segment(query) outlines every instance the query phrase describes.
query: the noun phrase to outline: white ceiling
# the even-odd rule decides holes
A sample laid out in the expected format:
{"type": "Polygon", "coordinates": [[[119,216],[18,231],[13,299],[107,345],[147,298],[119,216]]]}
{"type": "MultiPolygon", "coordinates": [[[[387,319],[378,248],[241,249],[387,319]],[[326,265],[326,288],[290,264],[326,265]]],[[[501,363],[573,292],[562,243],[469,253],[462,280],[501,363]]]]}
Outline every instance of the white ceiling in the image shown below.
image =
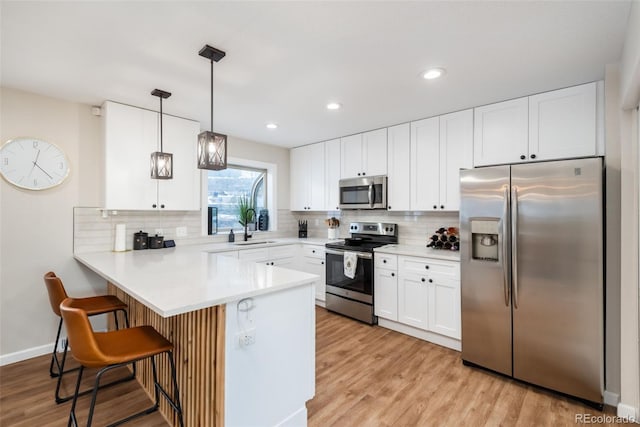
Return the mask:
{"type": "Polygon", "coordinates": [[[164,104],[164,112],[199,120],[203,129],[209,129],[210,113],[209,62],[197,53],[207,43],[227,52],[227,56],[215,65],[215,131],[288,148],[475,106],[604,78],[604,64],[616,63],[620,59],[631,1],[402,2],[398,1],[362,2],[239,2],[142,1],[138,2],[30,2],[1,0],[0,7],[1,85],[97,106],[107,99],[158,110],[158,99],[149,94],[155,87],[174,93],[164,104]],[[418,74],[433,65],[447,68],[447,75],[438,81],[424,81],[418,74]],[[324,106],[331,100],[345,105],[341,111],[327,111],[324,106]],[[269,120],[280,124],[276,131],[264,128],[269,120]]]}

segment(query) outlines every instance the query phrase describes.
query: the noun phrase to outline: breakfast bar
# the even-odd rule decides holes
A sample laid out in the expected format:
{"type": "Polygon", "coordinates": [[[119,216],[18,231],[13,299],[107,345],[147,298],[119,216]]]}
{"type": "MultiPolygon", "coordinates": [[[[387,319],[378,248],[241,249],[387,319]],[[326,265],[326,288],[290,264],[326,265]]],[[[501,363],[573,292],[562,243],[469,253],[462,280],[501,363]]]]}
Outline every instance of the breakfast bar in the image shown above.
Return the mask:
{"type": "MultiPolygon", "coordinates": [[[[107,281],[109,293],[116,295],[128,304],[131,326],[151,325],[174,344],[177,374],[186,425],[216,426],[257,425],[307,425],[306,402],[315,394],[315,335],[314,282],[319,276],[268,265],[235,259],[207,252],[206,247],[195,245],[152,251],[107,252],[75,254],[75,258],[107,281]]],[[[154,392],[151,367],[141,362],[138,368],[137,379],[150,395],[154,392]]],[[[172,426],[178,424],[171,406],[161,400],[160,410],[172,426]]],[[[167,367],[159,365],[161,382],[167,383],[169,374],[167,367]]]]}

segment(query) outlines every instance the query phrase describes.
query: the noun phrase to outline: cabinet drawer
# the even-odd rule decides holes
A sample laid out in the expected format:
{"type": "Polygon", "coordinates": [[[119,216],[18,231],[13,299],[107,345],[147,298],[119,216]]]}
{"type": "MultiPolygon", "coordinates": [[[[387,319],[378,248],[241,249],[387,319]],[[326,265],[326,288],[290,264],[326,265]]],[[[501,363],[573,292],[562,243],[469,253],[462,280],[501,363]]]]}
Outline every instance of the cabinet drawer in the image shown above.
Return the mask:
{"type": "Polygon", "coordinates": [[[428,258],[410,257],[401,256],[398,260],[401,273],[417,273],[422,275],[426,274],[430,277],[437,277],[451,279],[456,279],[460,277],[460,272],[459,263],[432,259],[428,258]]]}
{"type": "Polygon", "coordinates": [[[306,257],[324,259],[325,255],[325,248],[321,246],[311,245],[304,245],[303,248],[303,256],[306,257]]]}
{"type": "Polygon", "coordinates": [[[375,263],[375,267],[380,268],[393,270],[397,270],[398,266],[398,255],[393,255],[381,253],[375,253],[374,257],[375,263]]]}
{"type": "Polygon", "coordinates": [[[296,253],[296,245],[286,245],[284,246],[275,246],[269,248],[269,258],[273,260],[278,259],[287,258],[291,258],[295,257],[296,253]]]}

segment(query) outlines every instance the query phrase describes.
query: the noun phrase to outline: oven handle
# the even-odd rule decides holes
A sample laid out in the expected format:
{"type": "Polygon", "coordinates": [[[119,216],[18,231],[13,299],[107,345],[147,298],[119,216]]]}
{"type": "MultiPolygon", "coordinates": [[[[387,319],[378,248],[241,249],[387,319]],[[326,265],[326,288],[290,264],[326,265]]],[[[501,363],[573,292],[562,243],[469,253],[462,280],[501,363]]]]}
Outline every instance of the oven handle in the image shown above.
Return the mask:
{"type": "MultiPolygon", "coordinates": [[[[353,252],[357,254],[358,258],[368,259],[372,259],[373,258],[373,254],[364,252],[353,252]]],[[[343,256],[345,251],[326,249],[325,248],[325,253],[327,254],[331,254],[343,256]]]]}

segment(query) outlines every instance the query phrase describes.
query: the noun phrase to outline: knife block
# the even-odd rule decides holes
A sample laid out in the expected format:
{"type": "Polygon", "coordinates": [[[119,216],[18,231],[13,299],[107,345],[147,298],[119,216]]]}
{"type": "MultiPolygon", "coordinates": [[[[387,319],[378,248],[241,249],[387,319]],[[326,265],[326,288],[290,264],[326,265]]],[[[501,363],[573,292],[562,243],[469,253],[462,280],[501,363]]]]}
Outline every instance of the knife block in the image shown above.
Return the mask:
{"type": "Polygon", "coordinates": [[[301,238],[306,238],[308,237],[307,232],[307,223],[305,222],[303,223],[299,223],[298,230],[298,237],[301,238]]]}

